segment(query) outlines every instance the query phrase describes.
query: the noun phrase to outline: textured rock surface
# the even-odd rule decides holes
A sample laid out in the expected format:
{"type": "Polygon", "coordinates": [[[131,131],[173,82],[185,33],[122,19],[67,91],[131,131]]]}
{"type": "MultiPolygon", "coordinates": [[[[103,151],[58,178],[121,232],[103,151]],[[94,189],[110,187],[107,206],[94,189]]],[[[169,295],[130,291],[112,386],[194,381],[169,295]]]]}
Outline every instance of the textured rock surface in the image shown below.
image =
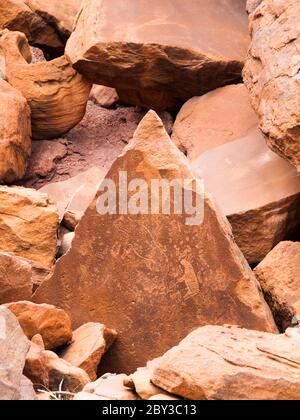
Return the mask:
{"type": "Polygon", "coordinates": [[[17,400],[24,401],[30,401],[37,400],[37,397],[34,389],[33,384],[26,376],[22,375],[20,384],[20,388],[18,392],[18,395],[17,400]]]}
{"type": "Polygon", "coordinates": [[[71,321],[67,314],[62,310],[51,305],[43,304],[39,305],[26,301],[22,301],[20,302],[16,302],[5,305],[17,318],[26,336],[27,336],[30,341],[35,335],[39,334],[42,336],[46,349],[55,349],[71,341],[72,337],[71,321]]]}
{"type": "Polygon", "coordinates": [[[300,128],[299,124],[300,116],[300,85],[299,81],[300,59],[299,51],[300,33],[299,17],[300,13],[300,4],[298,0],[263,0],[259,2],[250,2],[248,6],[250,14],[250,26],[252,37],[252,42],[244,72],[244,80],[250,92],[252,103],[259,116],[261,129],[265,133],[269,147],[281,156],[287,159],[300,171],[300,128]]]}
{"type": "Polygon", "coordinates": [[[298,329],[288,329],[285,335],[277,335],[245,330],[234,327],[219,327],[207,326],[194,331],[176,347],[172,349],[161,358],[160,365],[156,368],[152,377],[153,382],[167,391],[186,398],[196,400],[300,400],[300,389],[299,385],[300,377],[300,333],[298,329]]]}
{"type": "MultiPolygon", "coordinates": [[[[85,323],[99,320],[119,332],[118,340],[103,359],[102,371],[131,373],[175,344],[194,328],[207,323],[217,324],[221,322],[238,324],[255,329],[276,331],[274,322],[258,288],[255,277],[234,242],[227,222],[207,197],[205,201],[205,216],[203,225],[187,226],[187,214],[177,215],[101,215],[95,210],[97,199],[91,205],[78,226],[71,250],[58,263],[52,278],[43,283],[34,296],[35,302],[50,302],[64,308],[70,315],[75,328],[85,323]]],[[[143,178],[148,183],[152,179],[193,179],[188,162],[171,141],[165,130],[161,121],[154,112],[149,112],[140,125],[129,145],[113,165],[107,176],[119,185],[119,171],[127,171],[129,183],[132,179],[143,178]]]]}
{"type": "Polygon", "coordinates": [[[44,345],[42,337],[40,335],[36,335],[31,340],[29,352],[27,353],[25,366],[24,369],[24,373],[27,378],[29,378],[37,389],[41,389],[43,386],[49,389],[49,373],[47,367],[47,358],[46,358],[44,345]]]}
{"type": "Polygon", "coordinates": [[[94,83],[117,88],[120,98],[126,102],[135,104],[158,110],[177,108],[192,96],[199,95],[221,86],[240,79],[241,72],[249,43],[247,18],[243,2],[232,0],[220,2],[216,0],[191,0],[188,7],[182,7],[181,0],[152,0],[150,8],[143,0],[132,1],[120,0],[85,0],[75,25],[75,29],[66,46],[66,53],[77,70],[91,79],[94,83]]]}
{"type": "Polygon", "coordinates": [[[126,375],[122,374],[118,375],[112,375],[108,374],[100,378],[95,382],[87,384],[84,388],[82,392],[75,396],[74,400],[97,400],[95,399],[104,400],[135,400],[139,399],[137,395],[131,390],[123,384],[126,375]]]}
{"type": "Polygon", "coordinates": [[[65,349],[60,352],[60,357],[75,366],[79,367],[87,372],[87,373],[93,382],[97,379],[97,370],[103,355],[109,348],[115,340],[117,336],[116,331],[108,329],[104,325],[97,323],[89,323],[83,325],[73,332],[73,336],[72,343],[65,349]]]}
{"type": "Polygon", "coordinates": [[[74,20],[82,0],[64,0],[63,2],[59,0],[0,0],[0,29],[6,28],[15,31],[23,32],[27,37],[30,43],[41,48],[47,53],[58,55],[63,53],[65,43],[72,30],[74,20]]]}
{"type": "Polygon", "coordinates": [[[31,140],[30,109],[24,97],[16,90],[3,80],[0,80],[0,109],[1,107],[0,119],[0,183],[11,183],[23,177],[25,173],[27,162],[31,149],[31,140]]]}
{"type": "Polygon", "coordinates": [[[14,315],[9,310],[2,306],[0,306],[0,400],[16,400],[20,399],[20,386],[22,378],[22,374],[25,363],[25,358],[29,348],[29,342],[22,331],[18,322],[14,315]]]}
{"type": "Polygon", "coordinates": [[[98,85],[94,85],[91,91],[90,95],[90,99],[97,104],[105,108],[111,108],[117,105],[119,101],[119,97],[115,89],[104,86],[98,85]]]}
{"type": "Polygon", "coordinates": [[[205,188],[213,194],[232,226],[235,239],[250,264],[259,262],[281,241],[292,237],[300,223],[300,177],[292,166],[274,153],[266,146],[263,136],[258,128],[258,119],[250,104],[248,91],[243,85],[231,85],[217,90],[201,97],[195,97],[185,104],[179,114],[174,125],[172,139],[178,146],[193,161],[192,165],[198,175],[204,179],[205,188]]]}
{"type": "Polygon", "coordinates": [[[14,301],[25,300],[30,300],[33,290],[33,285],[31,265],[25,260],[14,255],[0,252],[0,305],[14,301]]]}
{"type": "Polygon", "coordinates": [[[300,243],[286,242],[282,242],[275,247],[259,265],[254,271],[261,285],[267,301],[272,310],[276,322],[280,329],[284,332],[286,328],[291,327],[296,316],[300,321],[300,243]]]}
{"type": "Polygon", "coordinates": [[[57,240],[58,216],[56,206],[49,200],[47,195],[38,192],[34,190],[20,187],[10,187],[0,186],[0,251],[13,253],[21,257],[28,259],[50,268],[53,265],[56,252],[57,240]]]}
{"type": "Polygon", "coordinates": [[[31,56],[25,35],[19,32],[12,32],[4,29],[0,35],[0,55],[3,61],[3,71],[5,79],[14,87],[22,93],[26,99],[31,109],[32,129],[33,138],[38,139],[49,139],[58,137],[67,132],[82,120],[84,116],[91,86],[86,80],[73,69],[64,56],[58,58],[49,62],[41,62],[30,64],[31,56]]]}

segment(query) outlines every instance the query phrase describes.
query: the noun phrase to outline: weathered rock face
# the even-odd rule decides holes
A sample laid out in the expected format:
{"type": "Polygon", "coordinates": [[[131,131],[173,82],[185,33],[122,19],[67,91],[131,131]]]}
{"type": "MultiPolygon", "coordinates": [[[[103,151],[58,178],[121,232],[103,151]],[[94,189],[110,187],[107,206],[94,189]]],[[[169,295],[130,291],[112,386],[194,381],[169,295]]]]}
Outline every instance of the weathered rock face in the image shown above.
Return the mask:
{"type": "Polygon", "coordinates": [[[228,0],[221,2],[214,0],[191,0],[188,7],[183,8],[181,0],[169,0],[165,1],[153,0],[150,7],[144,0],[138,0],[134,2],[123,0],[85,0],[76,22],[75,29],[66,45],[66,53],[76,69],[97,84],[116,88],[122,101],[158,110],[179,108],[190,97],[203,94],[220,86],[239,80],[249,42],[247,18],[243,1],[228,0]]]}
{"type": "Polygon", "coordinates": [[[259,263],[280,241],[291,238],[300,225],[300,177],[292,166],[274,153],[266,146],[263,136],[258,128],[258,120],[250,104],[248,92],[244,85],[239,84],[222,88],[201,97],[195,97],[184,105],[175,122],[172,138],[181,150],[185,152],[192,161],[192,165],[197,174],[204,179],[205,188],[214,195],[218,203],[231,223],[235,239],[249,263],[259,263]]]}
{"type": "Polygon", "coordinates": [[[30,344],[30,348],[28,353],[27,353],[25,366],[24,371],[25,376],[30,379],[36,388],[39,389],[43,386],[49,389],[49,373],[47,367],[47,357],[46,357],[44,345],[42,337],[39,335],[35,335],[30,344]]]}
{"type": "Polygon", "coordinates": [[[63,53],[65,43],[72,30],[74,20],[82,0],[53,0],[49,1],[43,0],[0,0],[0,29],[9,29],[13,31],[19,31],[24,33],[31,44],[41,48],[47,53],[58,55],[63,53]]]}
{"type": "Polygon", "coordinates": [[[0,400],[16,400],[20,399],[20,389],[22,378],[22,374],[25,363],[25,358],[29,348],[29,342],[22,331],[20,325],[15,317],[9,310],[2,306],[0,306],[0,400]]]}
{"type": "Polygon", "coordinates": [[[34,190],[20,187],[10,187],[0,186],[0,251],[13,253],[21,257],[31,260],[47,267],[51,267],[54,262],[56,251],[57,241],[58,215],[55,205],[49,200],[47,195],[38,192],[34,190]]]}
{"type": "Polygon", "coordinates": [[[38,305],[31,302],[24,301],[11,303],[5,305],[17,318],[26,336],[30,341],[35,335],[40,334],[42,337],[47,350],[55,349],[71,341],[72,337],[71,321],[67,314],[62,310],[51,305],[44,304],[38,305]]]}
{"type": "Polygon", "coordinates": [[[30,300],[33,290],[32,273],[30,264],[25,260],[14,255],[0,252],[0,305],[11,302],[21,300],[30,300]]]}
{"type": "Polygon", "coordinates": [[[286,242],[282,242],[273,249],[255,270],[255,273],[261,285],[267,301],[272,310],[276,322],[280,329],[284,332],[288,327],[292,326],[295,317],[300,320],[300,243],[286,242]]]}
{"type": "Polygon", "coordinates": [[[16,90],[3,80],[0,80],[0,108],[1,106],[0,120],[0,183],[11,183],[22,178],[25,173],[27,160],[31,150],[31,140],[30,109],[24,97],[16,90]]]}
{"type": "Polygon", "coordinates": [[[5,30],[0,33],[0,55],[3,60],[2,70],[7,81],[24,95],[31,109],[32,131],[33,139],[49,139],[59,137],[68,131],[81,121],[84,116],[91,87],[91,84],[75,71],[63,55],[58,58],[49,62],[41,62],[29,64],[31,59],[30,52],[26,38],[22,33],[5,30]]]}
{"type": "Polygon", "coordinates": [[[207,326],[194,331],[176,347],[172,349],[162,357],[159,365],[154,371],[152,378],[154,384],[170,392],[188,399],[197,400],[300,400],[300,367],[299,360],[300,332],[296,329],[287,330],[286,335],[276,335],[245,330],[234,327],[219,327],[207,326]]]}
{"type": "Polygon", "coordinates": [[[252,37],[252,42],[244,72],[244,80],[250,92],[253,106],[258,114],[261,128],[266,136],[269,147],[275,152],[288,160],[300,171],[300,128],[299,124],[300,116],[300,85],[299,80],[300,58],[298,52],[298,47],[300,39],[300,27],[299,23],[300,9],[300,4],[298,0],[280,1],[270,0],[263,0],[259,2],[249,3],[248,7],[250,14],[250,25],[252,37]]]}
{"type": "Polygon", "coordinates": [[[108,329],[104,325],[97,323],[89,323],[83,325],[73,332],[73,336],[72,343],[65,349],[60,352],[60,357],[74,366],[79,367],[87,372],[87,373],[93,382],[97,379],[97,370],[103,355],[109,348],[115,340],[117,335],[116,331],[108,329]]]}
{"type": "Polygon", "coordinates": [[[90,95],[90,99],[97,104],[105,108],[111,108],[117,105],[119,101],[119,97],[115,89],[113,88],[108,87],[99,85],[94,85],[91,91],[90,95]]]}
{"type": "MultiPolygon", "coordinates": [[[[76,328],[84,323],[99,320],[119,332],[119,338],[101,362],[102,371],[131,373],[151,359],[160,355],[193,329],[204,324],[234,323],[258,330],[276,331],[275,324],[258,288],[256,280],[242,255],[233,241],[228,223],[217,210],[209,199],[205,198],[205,221],[199,225],[187,225],[188,214],[176,215],[150,214],[102,215],[97,212],[96,206],[101,196],[100,192],[98,197],[88,209],[77,228],[71,250],[57,263],[54,275],[39,288],[34,296],[35,302],[50,302],[64,308],[70,315],[76,328]]],[[[141,123],[129,145],[113,165],[106,178],[114,181],[118,189],[123,187],[119,183],[120,171],[127,172],[129,182],[138,178],[145,180],[145,186],[150,187],[151,180],[193,179],[193,175],[185,158],[171,141],[165,130],[161,121],[154,112],[149,112],[141,123]]],[[[154,191],[154,202],[162,196],[154,191]]]]}

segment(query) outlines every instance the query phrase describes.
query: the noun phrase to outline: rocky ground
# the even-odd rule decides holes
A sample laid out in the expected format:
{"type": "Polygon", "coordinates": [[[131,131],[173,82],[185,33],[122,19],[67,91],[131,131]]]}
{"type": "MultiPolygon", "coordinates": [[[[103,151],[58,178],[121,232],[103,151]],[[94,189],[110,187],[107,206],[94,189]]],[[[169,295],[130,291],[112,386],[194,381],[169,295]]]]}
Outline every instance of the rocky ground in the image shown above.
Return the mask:
{"type": "MultiPolygon", "coordinates": [[[[300,400],[300,189],[299,82],[300,62],[297,46],[300,41],[299,0],[190,0],[187,8],[180,0],[153,1],[145,11],[145,1],[93,0],[51,0],[0,0],[0,219],[0,400],[300,400]],[[163,194],[161,190],[152,191],[151,204],[158,203],[157,211],[141,213],[141,206],[149,206],[148,189],[154,181],[190,180],[184,191],[192,193],[192,205],[202,196],[201,214],[190,213],[188,207],[165,214],[159,204],[163,194]],[[100,186],[114,184],[117,192],[123,188],[122,173],[136,185],[127,191],[130,206],[138,211],[125,212],[121,197],[117,199],[115,211],[109,197],[105,202],[100,186]],[[111,213],[98,211],[100,202],[111,205],[111,213]],[[200,180],[204,180],[204,196],[199,189],[200,180]],[[186,222],[199,215],[198,223],[186,222]]],[[[176,197],[171,194],[164,202],[174,206],[176,197]]]]}

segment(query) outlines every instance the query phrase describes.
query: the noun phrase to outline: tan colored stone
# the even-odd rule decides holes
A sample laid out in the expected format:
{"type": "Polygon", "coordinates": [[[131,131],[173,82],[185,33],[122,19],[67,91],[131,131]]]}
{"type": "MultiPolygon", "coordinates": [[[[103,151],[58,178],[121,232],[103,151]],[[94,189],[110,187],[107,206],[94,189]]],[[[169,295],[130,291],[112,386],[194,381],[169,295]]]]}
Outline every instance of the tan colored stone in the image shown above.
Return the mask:
{"type": "Polygon", "coordinates": [[[58,256],[60,257],[64,255],[71,249],[72,243],[75,237],[75,232],[67,232],[61,236],[59,249],[58,250],[58,256]]]}
{"type": "Polygon", "coordinates": [[[300,400],[300,394],[300,331],[296,329],[288,329],[285,335],[278,335],[247,330],[233,327],[207,326],[195,330],[176,347],[172,349],[162,357],[159,365],[155,370],[151,378],[154,384],[173,394],[194,400],[300,400]]]}
{"type": "Polygon", "coordinates": [[[57,243],[58,215],[56,207],[46,194],[42,194],[32,189],[28,189],[20,187],[10,187],[0,186],[0,251],[13,253],[16,255],[43,265],[49,268],[53,265],[55,258],[57,243]]]}
{"type": "Polygon", "coordinates": [[[110,109],[111,108],[117,105],[119,101],[119,97],[118,94],[114,88],[98,85],[94,85],[91,91],[90,95],[90,99],[94,102],[102,107],[110,109]]]}
{"type": "Polygon", "coordinates": [[[88,384],[84,387],[82,396],[79,394],[75,399],[77,400],[86,399],[116,400],[139,400],[138,396],[131,390],[124,385],[124,381],[127,376],[123,374],[115,375],[107,374],[100,378],[96,381],[88,384]],[[87,398],[87,394],[90,394],[91,398],[87,398]]]}
{"type": "Polygon", "coordinates": [[[103,355],[113,343],[117,336],[117,332],[107,328],[103,325],[98,323],[89,323],[83,325],[73,332],[73,337],[72,342],[70,345],[60,352],[60,357],[74,366],[79,367],[87,372],[87,373],[93,382],[97,379],[97,370],[103,355]]]}
{"type": "Polygon", "coordinates": [[[52,61],[29,64],[30,60],[26,62],[26,56],[23,51],[24,49],[30,53],[27,41],[25,35],[19,32],[13,32],[5,30],[0,33],[0,56],[3,62],[3,70],[5,79],[14,87],[21,92],[26,99],[31,109],[32,133],[34,139],[50,139],[59,137],[67,132],[81,121],[84,116],[91,86],[86,80],[73,69],[64,56],[62,56],[52,61]]]}
{"type": "Polygon", "coordinates": [[[299,80],[300,58],[299,52],[300,32],[300,4],[298,0],[263,0],[259,2],[249,2],[248,7],[250,14],[250,26],[252,41],[244,71],[244,80],[250,92],[253,106],[259,117],[261,129],[266,136],[269,147],[276,153],[288,160],[300,171],[300,128],[299,124],[300,116],[300,87],[299,80]]]}
{"type": "Polygon", "coordinates": [[[43,341],[42,336],[38,335],[33,337],[30,344],[30,349],[26,357],[26,361],[24,369],[24,375],[31,380],[37,390],[45,388],[48,389],[49,387],[49,373],[47,367],[47,358],[45,354],[45,350],[43,341]]]}
{"type": "Polygon", "coordinates": [[[0,109],[1,107],[0,119],[0,183],[11,183],[22,178],[25,173],[28,157],[31,151],[31,137],[30,109],[24,97],[15,89],[3,80],[0,80],[0,109]]]}
{"type": "Polygon", "coordinates": [[[74,20],[82,0],[66,0],[62,1],[58,0],[0,0],[0,29],[6,28],[15,31],[23,32],[27,37],[30,43],[41,48],[47,53],[58,55],[63,53],[65,43],[72,30],[74,20]]]}
{"type": "Polygon", "coordinates": [[[50,351],[44,351],[43,353],[46,359],[46,369],[48,370],[49,378],[49,387],[51,391],[57,391],[61,390],[73,393],[80,392],[84,387],[87,384],[91,381],[88,375],[84,370],[74,366],[64,360],[60,358],[54,353],[50,351]]]}
{"type": "Polygon", "coordinates": [[[72,337],[71,321],[67,314],[63,310],[50,305],[44,304],[38,305],[31,302],[24,301],[22,302],[17,302],[4,305],[17,317],[17,318],[26,336],[27,336],[30,341],[35,335],[39,334],[42,336],[46,349],[55,349],[71,341],[72,337]]]}
{"type": "Polygon", "coordinates": [[[18,394],[18,398],[16,399],[23,401],[30,401],[37,400],[37,396],[36,394],[32,383],[26,376],[22,375],[20,384],[20,388],[18,394]]]}
{"type": "Polygon", "coordinates": [[[16,400],[20,399],[20,390],[22,378],[22,374],[25,363],[25,358],[29,348],[29,342],[22,331],[18,322],[14,315],[4,307],[0,305],[0,400],[16,400]]]}
{"type": "Polygon", "coordinates": [[[190,0],[188,7],[182,7],[182,0],[151,0],[151,8],[142,0],[131,1],[109,0],[85,0],[82,4],[73,32],[66,46],[66,53],[75,68],[95,83],[116,88],[122,101],[158,110],[176,109],[193,96],[203,94],[211,90],[240,79],[241,73],[249,42],[247,18],[243,2],[232,0],[219,1],[215,0],[190,0]]]}
{"type": "MultiPolygon", "coordinates": [[[[232,323],[259,330],[276,331],[275,323],[258,287],[257,281],[233,240],[229,224],[207,196],[204,205],[205,220],[199,225],[187,225],[188,214],[166,216],[162,214],[140,215],[100,215],[95,208],[101,195],[100,191],[98,196],[86,212],[77,229],[71,250],[56,263],[54,275],[39,288],[33,298],[37,302],[50,302],[65,309],[70,315],[75,328],[84,323],[99,320],[119,332],[118,339],[101,363],[101,372],[120,372],[131,373],[171,347],[194,328],[204,324],[232,323]]],[[[120,171],[127,171],[128,181],[142,177],[149,186],[152,179],[193,179],[193,175],[186,159],[171,141],[155,112],[151,111],[142,121],[133,138],[122,154],[113,165],[106,178],[114,181],[118,192],[120,171]]],[[[196,191],[196,180],[193,187],[196,191]]]]}
{"type": "Polygon", "coordinates": [[[274,153],[266,146],[263,136],[258,128],[258,119],[250,104],[249,95],[243,84],[221,88],[201,97],[196,97],[187,102],[181,110],[174,125],[172,138],[181,150],[185,152],[192,161],[192,165],[198,176],[204,179],[205,189],[214,195],[219,205],[231,223],[235,240],[250,264],[259,262],[281,241],[293,236],[300,226],[300,177],[292,166],[274,153]]]}
{"type": "Polygon", "coordinates": [[[292,326],[294,322],[297,323],[296,319],[300,320],[300,243],[288,242],[282,242],[274,248],[258,266],[254,271],[260,283],[268,303],[273,313],[276,323],[283,333],[288,327],[292,326]]]}

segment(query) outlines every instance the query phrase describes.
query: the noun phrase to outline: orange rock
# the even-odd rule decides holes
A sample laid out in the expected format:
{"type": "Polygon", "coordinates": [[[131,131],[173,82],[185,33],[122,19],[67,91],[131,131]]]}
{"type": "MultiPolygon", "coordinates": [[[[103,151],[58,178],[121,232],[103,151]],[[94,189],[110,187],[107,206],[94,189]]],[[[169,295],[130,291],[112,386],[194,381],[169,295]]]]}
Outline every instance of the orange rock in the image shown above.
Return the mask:
{"type": "Polygon", "coordinates": [[[235,239],[249,263],[258,263],[281,241],[293,236],[300,225],[300,179],[294,167],[271,151],[267,146],[258,126],[258,119],[251,106],[248,92],[243,84],[221,88],[201,97],[195,97],[185,104],[178,115],[174,125],[172,138],[179,148],[186,153],[192,162],[192,167],[204,181],[206,190],[213,194],[221,208],[231,223],[235,239]]]}
{"type": "Polygon", "coordinates": [[[177,346],[169,351],[160,359],[160,363],[152,375],[152,382],[167,391],[188,399],[197,400],[300,400],[300,369],[299,365],[300,351],[300,331],[296,329],[288,330],[285,335],[277,335],[252,331],[231,327],[207,326],[194,331],[177,346]]]}
{"type": "Polygon", "coordinates": [[[76,69],[96,84],[108,86],[116,88],[122,101],[158,110],[179,108],[191,96],[200,95],[228,83],[240,80],[241,73],[249,42],[247,15],[242,1],[230,0],[223,1],[213,0],[190,0],[188,7],[183,8],[181,0],[151,0],[151,8],[142,0],[131,1],[109,0],[86,0],[83,4],[77,18],[74,30],[66,46],[66,54],[76,69]]]}
{"type": "Polygon", "coordinates": [[[17,318],[26,336],[31,340],[35,335],[39,334],[42,336],[46,349],[55,349],[71,341],[72,337],[71,321],[67,314],[64,311],[53,306],[44,304],[38,305],[31,302],[23,301],[19,302],[11,303],[5,305],[17,318]]]}
{"type": "Polygon", "coordinates": [[[32,381],[37,390],[45,388],[48,389],[49,387],[49,373],[46,365],[47,363],[47,359],[44,350],[43,338],[39,335],[36,336],[34,336],[31,342],[29,351],[26,357],[26,361],[24,369],[24,375],[32,381]]]}
{"type": "Polygon", "coordinates": [[[5,78],[9,83],[23,94],[27,101],[31,109],[32,131],[33,139],[49,139],[59,137],[79,123],[84,116],[91,87],[91,84],[75,71],[64,56],[48,62],[38,62],[33,64],[29,64],[31,57],[29,47],[25,35],[19,32],[13,32],[6,30],[0,32],[0,56],[4,61],[4,70],[5,78]]]}
{"type": "Polygon", "coordinates": [[[269,147],[276,153],[288,160],[300,171],[300,134],[299,130],[300,110],[300,90],[299,79],[300,57],[298,53],[298,48],[300,40],[300,4],[298,0],[280,1],[272,0],[250,1],[248,7],[250,14],[250,28],[252,36],[252,42],[244,72],[244,80],[250,92],[253,106],[259,117],[261,129],[266,136],[269,147]]]}
{"type": "Polygon", "coordinates": [[[97,369],[104,354],[114,342],[117,335],[116,331],[108,329],[104,325],[97,323],[89,323],[83,325],[73,332],[73,337],[72,342],[70,345],[60,352],[60,357],[74,366],[78,367],[86,371],[93,382],[97,379],[97,369]]]}
{"type": "Polygon", "coordinates": [[[115,106],[119,101],[119,97],[115,89],[113,88],[108,87],[99,85],[94,85],[91,91],[90,95],[90,99],[97,104],[105,108],[111,108],[115,106]]]}
{"type": "MultiPolygon", "coordinates": [[[[54,275],[39,288],[33,298],[35,302],[49,302],[65,309],[70,315],[75,328],[86,322],[102,322],[118,331],[118,339],[102,361],[100,371],[131,373],[151,359],[159,356],[199,325],[226,323],[238,324],[249,328],[276,332],[275,323],[258,287],[257,280],[233,240],[229,224],[207,196],[205,200],[203,224],[187,225],[188,214],[174,215],[152,214],[102,215],[97,212],[96,208],[99,195],[91,205],[78,225],[71,250],[56,263],[54,275]]],[[[106,178],[115,181],[118,191],[120,171],[127,172],[129,182],[137,178],[144,179],[148,187],[153,179],[161,180],[188,179],[193,180],[193,175],[186,159],[170,139],[157,115],[152,110],[141,122],[133,138],[122,154],[113,165],[106,178]]],[[[152,199],[158,198],[159,192],[152,199]]]]}
{"type": "Polygon", "coordinates": [[[283,333],[287,328],[300,321],[300,243],[288,242],[282,242],[277,245],[255,269],[255,273],[261,285],[267,301],[273,313],[276,323],[283,333]]]}
{"type": "Polygon", "coordinates": [[[1,107],[0,119],[0,183],[11,183],[22,178],[24,176],[27,164],[27,160],[31,151],[31,140],[30,109],[24,97],[15,89],[3,80],[0,80],[0,109],[1,107]]]}

